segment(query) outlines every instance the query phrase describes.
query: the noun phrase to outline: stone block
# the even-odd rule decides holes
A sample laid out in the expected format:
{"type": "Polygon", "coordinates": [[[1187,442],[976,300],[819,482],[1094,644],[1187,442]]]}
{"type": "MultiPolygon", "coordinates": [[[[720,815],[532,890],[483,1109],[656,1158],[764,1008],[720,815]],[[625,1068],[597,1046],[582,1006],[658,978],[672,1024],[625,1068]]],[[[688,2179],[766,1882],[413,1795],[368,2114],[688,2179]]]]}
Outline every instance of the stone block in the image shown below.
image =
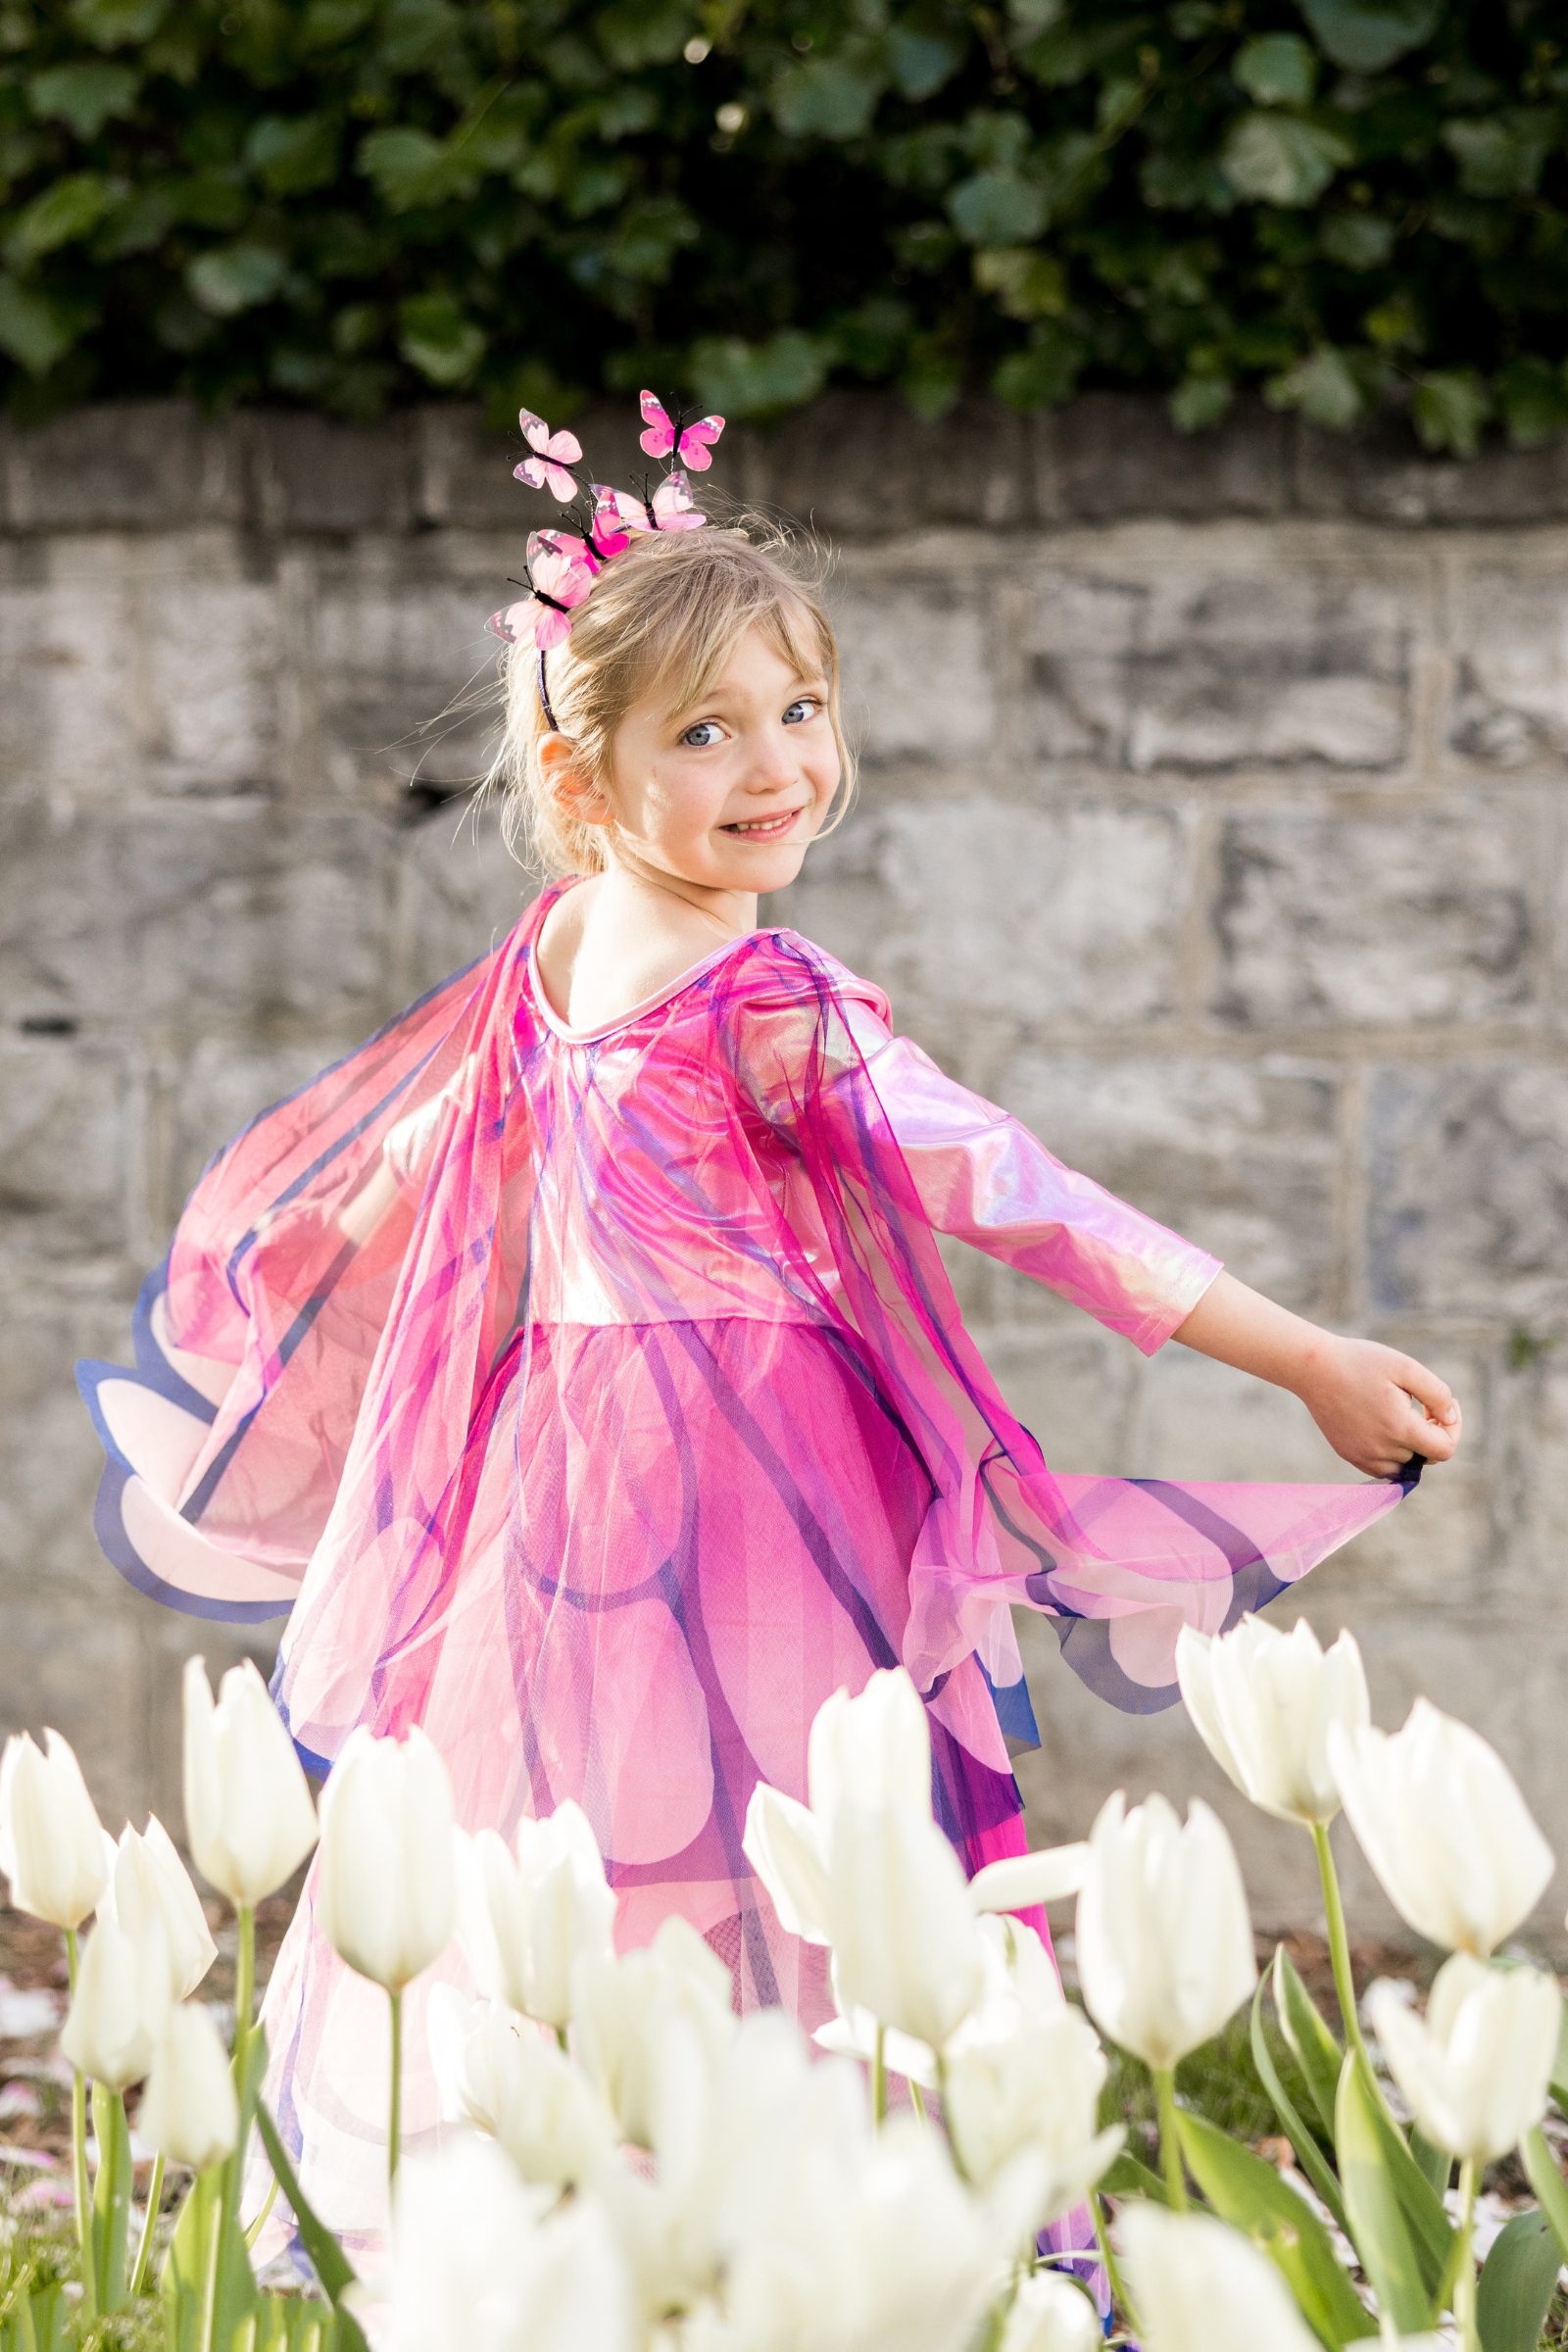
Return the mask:
{"type": "Polygon", "coordinates": [[[485,634],[484,619],[509,591],[501,579],[453,578],[435,566],[394,566],[351,559],[320,566],[310,606],[309,676],[316,739],[312,784],[414,817],[421,804],[408,798],[410,782],[445,786],[474,783],[488,768],[504,712],[496,675],[497,641],[485,634]]]}
{"type": "Polygon", "coordinates": [[[506,850],[494,806],[479,809],[458,801],[437,809],[408,831],[399,844],[398,992],[407,1002],[488,952],[509,931],[540,889],[539,877],[526,871],[506,850]]]}
{"type": "Polygon", "coordinates": [[[1189,858],[1184,823],[1168,809],[1087,804],[1044,810],[985,797],[908,802],[877,791],[846,832],[815,849],[803,880],[771,903],[767,918],[799,928],[891,992],[896,1022],[948,1061],[972,1069],[977,1023],[1012,1036],[1073,1022],[1096,1028],[1161,1020],[1176,1002],[1178,933],[1189,858]]]}
{"type": "Polygon", "coordinates": [[[746,494],[829,538],[872,539],[939,525],[1017,527],[1032,519],[1031,469],[1024,419],[998,402],[983,398],[966,401],[937,423],[920,420],[896,396],[840,388],[755,441],[747,458],[746,494]]]}
{"type": "Polygon", "coordinates": [[[1527,1334],[1552,1333],[1568,1318],[1568,1071],[1554,1062],[1500,1056],[1494,1059],[1382,1066],[1373,1076],[1367,1114],[1369,1277],[1374,1309],[1389,1314],[1444,1314],[1517,1326],[1527,1334]]]}
{"type": "Polygon", "coordinates": [[[73,1744],[104,1823],[120,1828],[131,1803],[145,1743],[142,1680],[130,1606],[134,1595],[100,1558],[104,1584],[90,1600],[65,1601],[58,1593],[34,1591],[6,1596],[6,1642],[0,1645],[0,1731],[30,1730],[39,1743],[45,1727],[57,1730],[73,1744]]]}
{"type": "Polygon", "coordinates": [[[247,474],[247,511],[253,526],[269,534],[402,533],[408,528],[414,505],[415,427],[408,417],[391,417],[372,426],[343,424],[318,416],[289,413],[252,413],[241,419],[247,474]]]}
{"type": "Polygon", "coordinates": [[[1522,1615],[1559,1618],[1567,1614],[1562,1596],[1563,1530],[1568,1524],[1568,1369],[1557,1336],[1520,1329],[1504,1344],[1495,1375],[1497,1391],[1493,1511],[1494,1534],[1485,1584],[1487,1604],[1522,1615]]]}
{"type": "Polygon", "coordinates": [[[29,1259],[39,1268],[47,1261],[90,1257],[124,1246],[125,1200],[130,1144],[126,1075],[121,1051],[63,1035],[27,1034],[0,1038],[0,1253],[13,1260],[29,1259]]]}
{"type": "Polygon", "coordinates": [[[916,765],[972,767],[986,760],[998,730],[998,693],[993,671],[995,645],[980,585],[959,571],[933,578],[846,567],[830,589],[830,606],[840,644],[847,733],[867,764],[896,761],[916,765]]]}
{"type": "Polygon", "coordinates": [[[243,511],[243,472],[235,422],[205,422],[194,403],[180,400],[125,400],[70,410],[29,431],[11,430],[4,445],[5,496],[11,529],[24,532],[130,530],[176,531],[198,524],[239,520],[243,511]]]}
{"type": "Polygon", "coordinates": [[[1462,589],[1447,735],[1451,748],[1471,760],[1503,770],[1545,764],[1557,769],[1568,756],[1568,539],[1552,535],[1553,561],[1479,564],[1468,572],[1462,589]]]}
{"type": "Polygon", "coordinates": [[[1374,523],[1413,526],[1536,523],[1568,514],[1568,436],[1528,452],[1490,446],[1471,459],[1428,457],[1420,450],[1406,420],[1390,416],[1346,433],[1325,430],[1297,420],[1292,484],[1294,505],[1303,514],[1363,518],[1374,523]]]}
{"type": "Polygon", "coordinates": [[[1006,1323],[971,1323],[974,1338],[1009,1407],[1036,1439],[1052,1469],[1065,1473],[1121,1475],[1128,1461],[1129,1432],[1141,1362],[1131,1346],[1069,1308],[1062,1308],[1049,1327],[1023,1331],[1006,1323]]]}
{"type": "Polygon", "coordinates": [[[1177,430],[1162,400],[1133,393],[1091,391],[1036,422],[1037,497],[1043,519],[1100,521],[1142,515],[1177,515],[1205,521],[1227,514],[1272,515],[1284,512],[1288,503],[1290,420],[1253,399],[1243,399],[1219,425],[1192,435],[1177,430]]]}
{"type": "Polygon", "coordinates": [[[1212,1017],[1237,1029],[1432,1027],[1517,1017],[1540,999],[1538,883],[1542,856],[1534,810],[1516,804],[1462,802],[1405,816],[1261,811],[1232,814],[1224,824],[1210,919],[1214,959],[1207,1000],[1212,1017]]]}
{"type": "Polygon", "coordinates": [[[88,1608],[95,1596],[117,1599],[121,1582],[99,1554],[92,1530],[93,1502],[102,1469],[102,1452],[74,1384],[74,1365],[79,1356],[129,1361],[129,1324],[134,1286],[130,1278],[97,1268],[44,1269],[36,1265],[11,1269],[0,1298],[5,1317],[6,1347],[0,1353],[0,1606],[6,1626],[0,1660],[21,1643],[15,1611],[88,1608]]]}
{"type": "Polygon", "coordinates": [[[1061,1158],[1222,1258],[1237,1276],[1298,1311],[1321,1316],[1335,1311],[1338,1278],[1336,1197],[1339,1160],[1338,1083],[1328,1069],[1272,1056],[1262,1059],[1132,1055],[1109,1058],[1029,1048],[1004,1065],[997,1096],[1061,1158]]]}
{"type": "Polygon", "coordinates": [[[1089,556],[1079,562],[1053,561],[1035,570],[1022,631],[1021,751],[1046,762],[1084,761],[1108,768],[1125,765],[1140,648],[1148,622],[1152,588],[1133,564],[1119,574],[1110,559],[1101,564],[1089,556]]]}

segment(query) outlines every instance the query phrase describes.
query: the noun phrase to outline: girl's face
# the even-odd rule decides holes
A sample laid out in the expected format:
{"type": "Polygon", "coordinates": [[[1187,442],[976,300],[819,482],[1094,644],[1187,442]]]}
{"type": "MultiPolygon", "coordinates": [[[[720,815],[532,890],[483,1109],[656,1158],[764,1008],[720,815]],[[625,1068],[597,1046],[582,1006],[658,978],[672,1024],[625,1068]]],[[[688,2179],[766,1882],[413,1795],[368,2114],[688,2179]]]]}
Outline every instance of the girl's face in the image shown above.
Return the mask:
{"type": "Polygon", "coordinates": [[[840,752],[829,713],[827,681],[821,675],[802,677],[755,627],[743,635],[722,674],[696,709],[673,712],[651,697],[627,710],[612,740],[612,775],[602,794],[605,819],[613,817],[615,854],[705,889],[752,895],[779,890],[796,878],[808,844],[826,818],[840,775],[840,752]]]}

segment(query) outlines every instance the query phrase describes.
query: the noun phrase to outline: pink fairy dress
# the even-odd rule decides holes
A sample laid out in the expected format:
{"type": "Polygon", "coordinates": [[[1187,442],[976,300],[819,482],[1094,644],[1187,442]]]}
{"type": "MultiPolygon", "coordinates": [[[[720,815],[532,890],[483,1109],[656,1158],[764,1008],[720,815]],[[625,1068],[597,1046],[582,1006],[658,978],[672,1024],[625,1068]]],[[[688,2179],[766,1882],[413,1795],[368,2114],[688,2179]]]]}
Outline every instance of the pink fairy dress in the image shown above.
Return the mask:
{"type": "MultiPolygon", "coordinates": [[[[354,1725],[391,1736],[421,1723],[449,1764],[460,1822],[503,1831],[576,1798],[606,1854],[624,1946],[681,1912],[731,1967],[742,2006],[782,2001],[813,2025],[829,2011],[819,1953],[784,1935],[740,1847],[757,1779],[805,1798],[807,1729],[823,1698],[902,1660],[928,1698],[937,1812],[969,1870],[1025,1845],[1003,1731],[1032,1731],[1008,1604],[1053,1616],[1068,1662],[1102,1695],[1134,1712],[1170,1704],[1180,1625],[1216,1631],[1265,1601],[1399,1500],[1398,1485],[1228,1486],[1055,1476],[1004,1403],[962,1325],[934,1236],[956,1234],[1054,1288],[1151,1354],[1187,1318],[1217,1261],[1064,1167],[1012,1119],[951,1081],[891,1026],[883,995],[790,930],[751,933],[601,1030],[570,1031],[545,1000],[532,951],[563,885],[544,894],[496,952],[421,1000],[355,1054],[255,1121],[206,1170],[137,1314],[137,1372],[86,1365],[82,1383],[109,1455],[96,1523],[109,1558],[143,1591],[191,1613],[252,1623],[289,1612],[273,1691],[309,1767],[324,1773],[354,1725]]],[[[345,1972],[315,1930],[308,1888],[267,1998],[272,2098],[325,2219],[359,2237],[383,2218],[385,1999],[345,1972]]],[[[436,2118],[418,2002],[411,1997],[406,2125],[414,2141],[436,2118]]]]}

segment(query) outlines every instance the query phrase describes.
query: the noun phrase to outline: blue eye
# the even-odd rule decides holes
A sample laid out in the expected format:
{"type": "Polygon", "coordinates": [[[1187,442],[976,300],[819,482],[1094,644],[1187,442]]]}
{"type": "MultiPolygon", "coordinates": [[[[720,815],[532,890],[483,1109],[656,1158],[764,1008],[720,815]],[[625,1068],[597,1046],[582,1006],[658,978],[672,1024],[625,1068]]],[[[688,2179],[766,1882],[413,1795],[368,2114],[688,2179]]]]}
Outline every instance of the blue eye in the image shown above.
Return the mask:
{"type": "Polygon", "coordinates": [[[682,735],[681,742],[695,748],[705,748],[719,739],[720,731],[715,721],[697,722],[682,735]]]}
{"type": "Polygon", "coordinates": [[[815,715],[820,707],[812,698],[802,698],[789,706],[783,714],[783,724],[800,724],[815,715]]]}

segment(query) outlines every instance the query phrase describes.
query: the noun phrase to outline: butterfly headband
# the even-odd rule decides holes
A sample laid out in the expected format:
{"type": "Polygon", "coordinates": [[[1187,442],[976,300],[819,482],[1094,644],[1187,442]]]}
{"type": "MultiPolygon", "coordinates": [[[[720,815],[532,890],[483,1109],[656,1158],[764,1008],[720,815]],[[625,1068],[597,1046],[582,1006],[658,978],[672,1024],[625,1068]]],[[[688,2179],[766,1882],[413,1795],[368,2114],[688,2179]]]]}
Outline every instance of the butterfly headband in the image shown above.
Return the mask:
{"type": "Polygon", "coordinates": [[[519,422],[531,454],[514,467],[514,476],[530,488],[547,489],[564,506],[578,505],[576,531],[555,529],[532,532],[526,547],[527,595],[489,617],[488,629],[511,646],[531,643],[538,648],[538,687],[544,713],[553,731],[557,726],[546,687],[546,655],[568,638],[573,610],[586,599],[600,570],[629,546],[632,534],[697,529],[708,519],[693,507],[686,466],[701,472],[710,466],[710,448],[723,430],[724,417],[712,415],[684,424],[678,408],[673,422],[656,396],[644,389],[640,397],[645,427],[639,445],[648,456],[667,462],[656,488],[646,472],[630,494],[580,477],[581,446],[566,430],[552,434],[545,420],[527,410],[519,411],[519,422]]]}

